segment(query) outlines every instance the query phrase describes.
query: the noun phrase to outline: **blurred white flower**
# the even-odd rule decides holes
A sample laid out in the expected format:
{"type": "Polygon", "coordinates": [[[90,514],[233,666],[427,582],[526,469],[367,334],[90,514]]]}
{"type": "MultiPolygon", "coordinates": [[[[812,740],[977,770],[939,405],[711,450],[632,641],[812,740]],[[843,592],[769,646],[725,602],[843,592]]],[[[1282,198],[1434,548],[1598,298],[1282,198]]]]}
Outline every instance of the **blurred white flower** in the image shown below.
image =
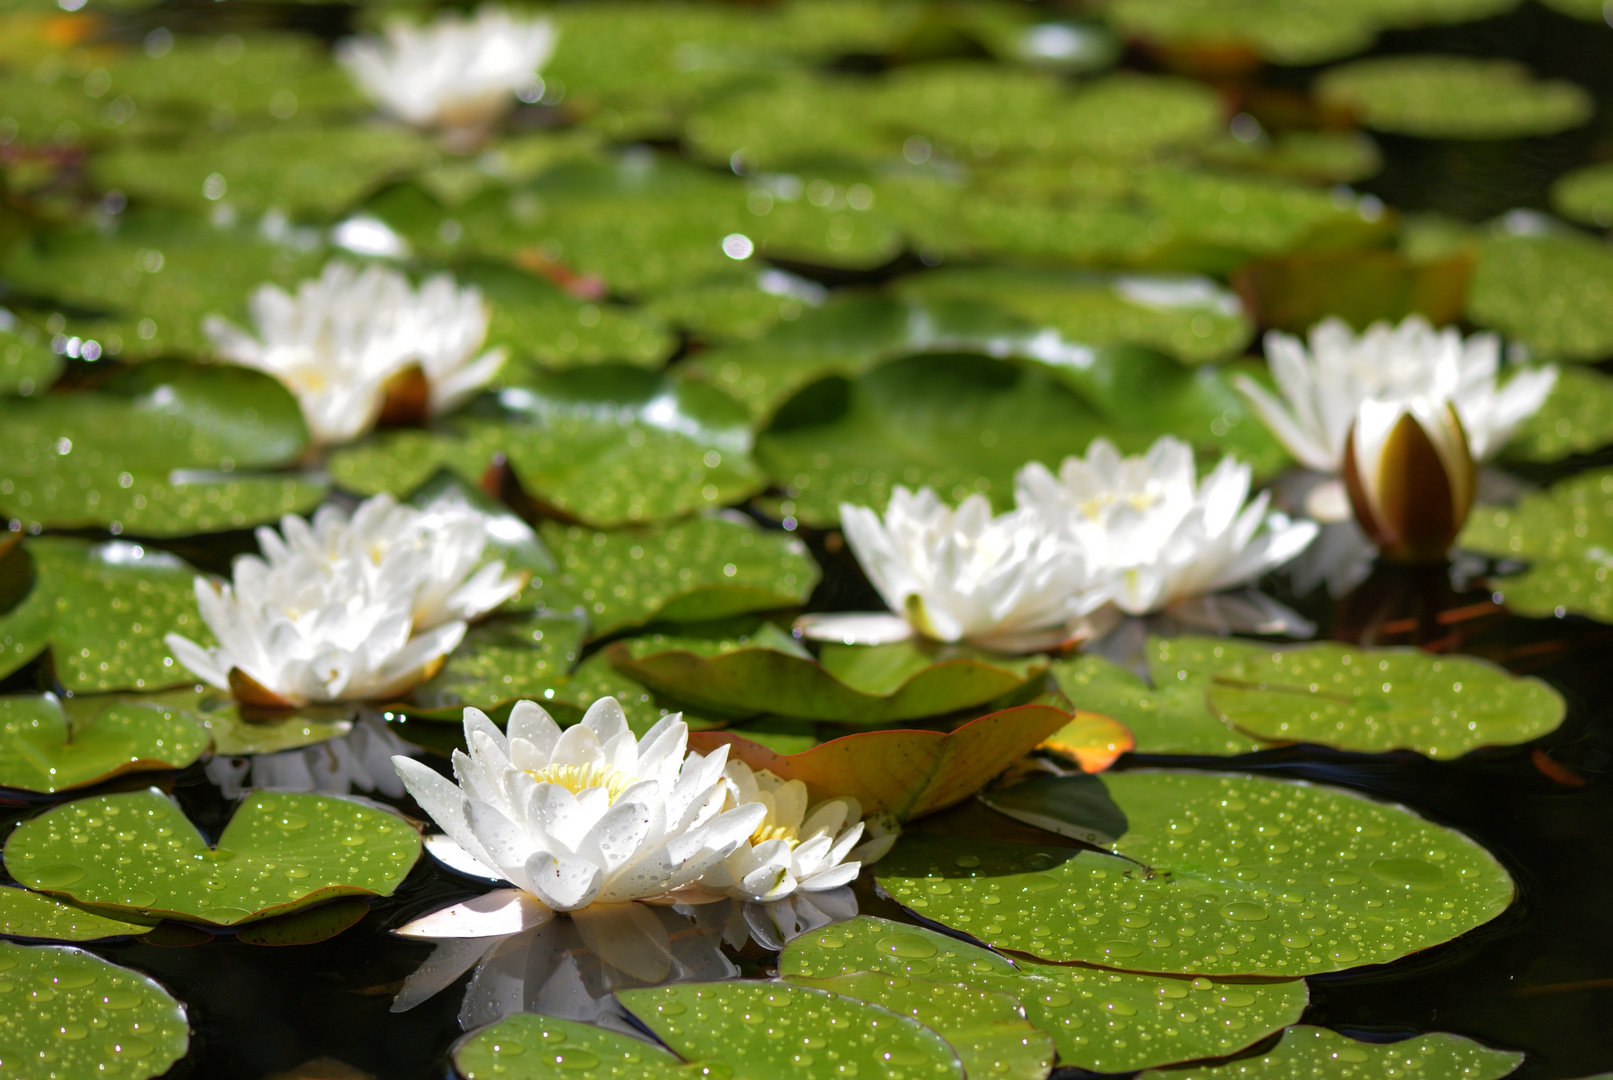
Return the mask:
{"type": "Polygon", "coordinates": [[[398,19],[387,24],[384,40],[369,36],[348,39],[338,46],[337,57],[365,92],[387,112],[415,126],[465,129],[484,128],[497,121],[511,106],[516,95],[542,89],[536,74],[553,53],[558,34],[549,19],[519,17],[499,8],[484,6],[469,20],[457,12],[444,12],[426,26],[414,26],[398,19]]]}
{"type": "Polygon", "coordinates": [[[1416,397],[1405,400],[1363,402],[1346,443],[1344,479],[1358,525],[1386,557],[1397,562],[1442,562],[1469,514],[1476,488],[1476,471],[1454,403],[1447,400],[1416,397]]]}
{"type": "Polygon", "coordinates": [[[1494,334],[1476,334],[1464,340],[1455,327],[1437,331],[1423,318],[1414,314],[1395,327],[1380,321],[1358,335],[1339,319],[1329,318],[1310,330],[1309,349],[1296,338],[1275,331],[1266,336],[1266,355],[1282,397],[1275,396],[1248,376],[1237,376],[1236,384],[1268,427],[1303,466],[1335,476],[1342,471],[1346,439],[1362,402],[1369,400],[1397,400],[1418,397],[1452,401],[1466,431],[1472,456],[1479,461],[1495,456],[1521,423],[1540,409],[1558,378],[1555,366],[1520,372],[1500,385],[1501,342],[1494,334]]]}
{"type": "Polygon", "coordinates": [[[525,576],[506,574],[502,561],[480,565],[488,542],[488,517],[459,500],[444,497],[422,510],[403,506],[384,493],[366,501],[351,515],[336,506],[323,506],[310,521],[291,514],[282,519],[280,535],[265,527],[256,532],[262,555],[237,558],[231,584],[217,584],[199,576],[194,586],[201,615],[219,644],[209,649],[175,633],[165,639],[177,659],[199,677],[253,704],[284,705],[391,698],[432,674],[463,637],[467,621],[490,611],[522,588],[525,576]]]}
{"type": "Polygon", "coordinates": [[[861,862],[847,859],[864,832],[859,801],[852,797],[832,798],[809,807],[807,786],[800,780],[785,781],[768,770],[755,771],[742,761],[728,761],[725,772],[728,790],[726,808],[760,804],[767,812],[753,833],[703,878],[701,884],[736,899],[768,903],[801,892],[819,892],[843,886],[856,878],[861,862]]]}
{"type": "Polygon", "coordinates": [[[1085,457],[1066,458],[1057,477],[1039,462],[1026,465],[1016,476],[1016,496],[1022,510],[1033,513],[1066,538],[1108,588],[1108,597],[1126,615],[1140,616],[1167,610],[1187,622],[1238,630],[1244,614],[1274,625],[1292,614],[1267,598],[1249,599],[1249,607],[1212,602],[1212,594],[1246,585],[1298,555],[1316,535],[1316,523],[1291,521],[1283,514],[1267,511],[1269,493],[1263,492],[1249,505],[1250,469],[1227,457],[1199,485],[1190,446],[1169,436],[1159,439],[1145,455],[1123,457],[1107,439],[1094,440],[1085,457]]]}
{"type": "Polygon", "coordinates": [[[814,638],[872,644],[917,635],[944,642],[964,642],[1009,652],[1032,652],[1082,636],[1088,629],[1084,617],[1102,606],[1107,596],[1091,572],[1091,560],[1060,531],[1049,529],[1037,515],[1022,509],[994,517],[985,496],[972,495],[954,511],[927,488],[915,493],[897,486],[883,518],[873,510],[847,504],[840,507],[846,540],[868,577],[896,616],[811,616],[798,623],[803,633],[814,638]]]}
{"type": "Polygon", "coordinates": [[[637,740],[615,698],[600,698],[579,723],[563,732],[537,704],[520,701],[511,712],[506,736],[479,710],[465,709],[466,752],[453,754],[457,785],[420,762],[400,756],[393,761],[409,792],[464,853],[464,862],[512,883],[520,893],[507,889],[417,920],[400,933],[426,937],[467,937],[518,931],[547,920],[553,912],[670,896],[693,885],[755,832],[767,810],[753,803],[725,810],[727,747],[705,758],[686,750],[688,728],[677,715],[665,717],[637,740]]]}
{"type": "Polygon", "coordinates": [[[294,296],[271,284],[258,287],[250,302],[257,337],[217,315],[209,315],[203,325],[220,357],[274,375],[297,397],[313,441],[328,445],[352,440],[376,424],[390,391],[415,372],[424,381],[425,400],[419,403],[431,416],[449,411],[470,398],[496,375],[506,355],[501,347],[477,354],[486,338],[491,312],[477,289],[459,287],[447,274],[434,276],[415,289],[401,273],[375,264],[360,271],[350,263],[333,259],[318,278],[301,282],[294,296]]]}

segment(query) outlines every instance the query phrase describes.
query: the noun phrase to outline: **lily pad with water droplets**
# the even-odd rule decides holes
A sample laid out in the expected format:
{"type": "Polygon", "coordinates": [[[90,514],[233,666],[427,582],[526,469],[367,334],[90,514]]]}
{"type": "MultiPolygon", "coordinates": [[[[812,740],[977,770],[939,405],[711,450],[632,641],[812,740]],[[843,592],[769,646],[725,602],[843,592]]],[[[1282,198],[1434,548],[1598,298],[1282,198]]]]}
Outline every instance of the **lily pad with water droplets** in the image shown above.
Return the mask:
{"type": "Polygon", "coordinates": [[[1396,1080],[1411,1073],[1428,1080],[1498,1080],[1512,1073],[1524,1059],[1523,1053],[1492,1049],[1462,1036],[1438,1032],[1393,1042],[1362,1042],[1328,1029],[1298,1024],[1288,1029],[1275,1047],[1259,1055],[1220,1064],[1185,1066],[1146,1073],[1147,1080],[1222,1080],[1229,1077],[1248,1080],[1396,1080]]]}
{"type": "Polygon", "coordinates": [[[784,1076],[806,1080],[833,1080],[855,1069],[858,1075],[880,1076],[895,1080],[962,1080],[964,1072],[955,1051],[939,1034],[910,1017],[851,998],[782,983],[735,981],[719,983],[695,983],[618,992],[618,1000],[646,1027],[683,1058],[692,1062],[724,1064],[739,1076],[784,1076]]]}
{"type": "Polygon", "coordinates": [[[581,527],[545,526],[541,534],[561,567],[554,580],[568,595],[579,598],[590,619],[594,639],[652,621],[691,623],[801,605],[817,584],[820,572],[803,544],[795,537],[762,531],[746,520],[715,516],[649,529],[599,533],[581,527]]]}
{"type": "Polygon", "coordinates": [[[1108,855],[1011,843],[959,844],[954,838],[906,836],[877,867],[880,884],[898,901],[928,919],[958,928],[996,947],[1024,951],[1046,959],[1162,973],[1293,977],[1389,961],[1450,940],[1499,915],[1513,900],[1514,883],[1494,858],[1467,837],[1424,820],[1400,806],[1376,803],[1342,790],[1295,782],[1200,773],[1128,772],[1102,778],[1130,825],[1108,855]]]}
{"type": "Polygon", "coordinates": [[[1235,755],[1263,750],[1264,744],[1230,728],[1209,709],[1205,696],[1212,672],[1245,656],[1265,652],[1265,647],[1237,639],[1184,637],[1172,639],[1150,638],[1146,646],[1151,683],[1100,656],[1089,654],[1055,662],[1052,671],[1062,692],[1075,706],[1111,716],[1129,728],[1135,741],[1133,751],[1140,754],[1235,755]]]}
{"type": "Polygon", "coordinates": [[[1584,224],[1606,228],[1613,226],[1613,167],[1606,163],[1600,163],[1571,171],[1554,182],[1550,193],[1552,206],[1564,216],[1584,224]]]}
{"type": "Polygon", "coordinates": [[[1461,548],[1502,559],[1526,559],[1530,566],[1523,574],[1493,577],[1489,583],[1510,610],[1529,616],[1578,613],[1606,622],[1613,621],[1613,472],[1595,471],[1580,474],[1545,491],[1526,494],[1516,507],[1476,506],[1458,541],[1461,548]]]}
{"type": "Polygon", "coordinates": [[[20,938],[65,941],[86,941],[145,934],[155,924],[155,920],[130,921],[122,918],[114,918],[79,907],[55,897],[14,887],[0,887],[0,935],[20,938]]]}
{"type": "Polygon", "coordinates": [[[1333,643],[1321,643],[1300,648],[1268,650],[1220,668],[1212,675],[1207,696],[1210,709],[1238,728],[1269,742],[1307,742],[1367,753],[1409,748],[1433,758],[1454,758],[1479,747],[1528,742],[1557,728],[1567,711],[1561,695],[1538,679],[1517,677],[1485,661],[1470,657],[1438,656],[1414,649],[1365,649],[1333,643]]]}
{"type": "Polygon", "coordinates": [[[0,942],[0,984],[15,995],[0,1026],[0,1059],[8,1063],[8,1072],[21,1080],[114,1076],[128,1080],[144,1080],[164,1073],[189,1050],[189,1027],[185,1007],[148,976],[112,964],[88,952],[68,946],[28,946],[0,942]]]}
{"type": "Polygon", "coordinates": [[[1008,958],[971,943],[924,928],[866,915],[796,937],[779,957],[780,972],[788,979],[806,979],[832,989],[827,980],[856,971],[966,985],[1012,995],[1021,1003],[1030,1022],[1053,1037],[1061,1065],[1108,1073],[1125,1072],[1181,1060],[1231,1054],[1298,1019],[1307,1004],[1307,988],[1302,980],[1229,982],[1204,978],[1129,973],[1008,958]]]}
{"type": "Polygon", "coordinates": [[[0,395],[29,396],[46,391],[58,378],[65,366],[64,358],[52,350],[37,329],[19,324],[9,311],[0,307],[0,395]]]}
{"type": "Polygon", "coordinates": [[[0,696],[0,787],[50,793],[90,785],[127,772],[183,768],[198,759],[210,743],[207,728],[179,710],[128,698],[77,697],[62,703],[54,695],[0,696]]]}
{"type": "Polygon", "coordinates": [[[460,1040],[452,1052],[455,1068],[467,1080],[662,1080],[666,1077],[695,1079],[710,1076],[697,1065],[687,1065],[662,1047],[635,1037],[586,1023],[517,1012],[460,1040]]]}
{"type": "Polygon", "coordinates": [[[1488,236],[1479,246],[1479,257],[1467,303],[1468,320],[1525,345],[1540,360],[1580,362],[1599,361],[1613,354],[1613,307],[1606,302],[1613,287],[1613,250],[1606,244],[1570,230],[1537,234],[1488,236]]]}
{"type": "Polygon", "coordinates": [[[521,699],[543,700],[543,691],[566,680],[579,656],[587,629],[586,619],[579,614],[541,612],[519,616],[495,616],[473,626],[439,672],[413,690],[409,698],[424,711],[458,719],[467,705],[490,712],[521,699]]]}
{"type": "Polygon", "coordinates": [[[1367,127],[1426,138],[1496,139],[1555,134],[1584,124],[1593,114],[1592,98],[1583,88],[1565,81],[1535,81],[1525,66],[1509,60],[1427,55],[1404,55],[1361,60],[1329,70],[1318,79],[1314,92],[1323,104],[1356,112],[1367,127]]]}
{"type": "Polygon", "coordinates": [[[337,896],[388,895],[402,882],[420,853],[420,835],[397,815],[369,806],[329,796],[260,792],[247,796],[212,848],[168,796],[154,789],[79,800],[57,807],[20,825],[5,842],[5,868],[23,885],[109,910],[135,912],[224,927],[288,913],[337,896]]]}
{"type": "MultiPolygon", "coordinates": [[[[57,679],[75,693],[160,688],[190,681],[192,677],[173,657],[163,640],[165,633],[178,632],[204,644],[213,643],[194,602],[194,570],[175,556],[121,541],[96,545],[76,539],[44,537],[28,541],[24,548],[34,561],[35,579],[28,596],[0,619],[0,634],[9,626],[43,628],[51,647],[57,679]]],[[[14,657],[6,660],[8,667],[18,666],[14,657]]]]}
{"type": "Polygon", "coordinates": [[[306,706],[290,712],[282,710],[258,710],[239,704],[229,693],[199,684],[146,695],[123,694],[107,699],[132,708],[156,709],[186,717],[204,727],[211,738],[213,753],[223,756],[266,754],[302,748],[344,736],[351,731],[355,706],[340,704],[306,706]]]}
{"type": "Polygon", "coordinates": [[[1613,443],[1613,380],[1593,369],[1582,367],[1567,367],[1559,370],[1558,378],[1541,409],[1522,423],[1504,449],[1505,459],[1531,462],[1554,462],[1575,454],[1591,453],[1613,443]]]}

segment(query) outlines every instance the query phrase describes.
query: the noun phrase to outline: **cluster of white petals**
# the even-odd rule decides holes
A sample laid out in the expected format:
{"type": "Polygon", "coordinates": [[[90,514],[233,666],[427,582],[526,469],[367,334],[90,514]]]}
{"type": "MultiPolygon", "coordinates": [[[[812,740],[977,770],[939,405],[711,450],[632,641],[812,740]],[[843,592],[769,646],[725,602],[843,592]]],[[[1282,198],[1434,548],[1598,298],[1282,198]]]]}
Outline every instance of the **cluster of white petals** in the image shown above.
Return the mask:
{"type": "Polygon", "coordinates": [[[511,105],[515,95],[535,86],[537,72],[554,52],[558,32],[548,19],[517,16],[496,7],[482,7],[470,20],[453,11],[442,13],[426,27],[395,20],[386,26],[384,39],[367,36],[346,40],[338,47],[337,57],[367,94],[387,112],[408,123],[421,127],[482,128],[494,123],[511,105]]]}
{"type": "Polygon", "coordinates": [[[1465,339],[1455,327],[1437,331],[1423,318],[1413,314],[1397,326],[1377,322],[1359,335],[1336,317],[1321,322],[1309,332],[1309,348],[1295,337],[1275,332],[1266,336],[1266,355],[1281,394],[1281,399],[1245,375],[1236,382],[1264,422],[1303,466],[1335,476],[1341,471],[1348,433],[1365,401],[1451,401],[1462,423],[1473,459],[1482,461],[1496,454],[1521,424],[1541,407],[1556,381],[1557,369],[1552,366],[1515,373],[1503,386],[1500,382],[1501,342],[1494,334],[1477,334],[1465,339]]]}
{"type": "Polygon", "coordinates": [[[496,375],[506,355],[500,347],[478,353],[486,338],[491,311],[474,287],[461,288],[446,273],[429,278],[416,290],[403,274],[374,263],[361,271],[346,261],[332,260],[318,278],[302,282],[294,295],[272,285],[260,285],[249,302],[257,336],[218,316],[209,316],[203,325],[221,358],[275,376],[296,396],[313,441],[326,445],[350,441],[374,426],[381,413],[390,381],[416,368],[428,390],[427,409],[433,416],[453,409],[474,395],[496,375]]]}
{"type": "Polygon", "coordinates": [[[329,701],[386,699],[429,677],[464,636],[468,621],[492,610],[522,587],[525,576],[506,573],[503,561],[485,562],[490,518],[462,501],[447,496],[422,509],[405,506],[384,493],[362,503],[351,515],[333,504],[321,508],[310,521],[291,514],[282,519],[280,534],[263,527],[256,532],[262,555],[237,558],[231,584],[218,584],[199,576],[194,587],[202,617],[218,644],[208,649],[175,633],[165,639],[177,659],[203,680],[255,703],[298,705],[329,701]]]}
{"type": "Polygon", "coordinates": [[[1172,614],[1196,626],[1274,632],[1305,627],[1304,621],[1266,597],[1218,598],[1214,595],[1247,585],[1298,555],[1316,535],[1316,526],[1269,510],[1267,492],[1249,501],[1251,470],[1227,457],[1199,484],[1190,446],[1164,436],[1144,455],[1123,457],[1108,440],[1094,440],[1085,457],[1068,457],[1056,475],[1039,463],[1028,464],[1015,476],[1016,509],[993,518],[984,497],[972,496],[953,512],[928,488],[915,494],[898,487],[884,515],[846,504],[841,509],[846,541],[894,615],[807,615],[796,624],[804,636],[869,644],[916,636],[1013,652],[1033,651],[1100,633],[1124,615],[1172,614]]]}

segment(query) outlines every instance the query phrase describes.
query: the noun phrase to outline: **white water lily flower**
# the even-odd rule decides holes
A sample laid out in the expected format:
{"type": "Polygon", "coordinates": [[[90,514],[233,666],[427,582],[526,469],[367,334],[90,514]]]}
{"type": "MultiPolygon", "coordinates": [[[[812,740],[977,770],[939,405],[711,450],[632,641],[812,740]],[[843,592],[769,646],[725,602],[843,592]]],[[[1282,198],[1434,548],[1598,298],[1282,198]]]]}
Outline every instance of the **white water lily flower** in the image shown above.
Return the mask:
{"type": "Polygon", "coordinates": [[[415,289],[401,273],[376,264],[361,271],[346,261],[332,260],[317,279],[302,281],[294,296],[272,284],[258,287],[250,302],[257,337],[217,315],[208,316],[203,325],[220,357],[275,376],[296,396],[313,441],[325,445],[350,441],[376,424],[386,400],[389,381],[417,369],[425,383],[427,411],[433,416],[451,410],[473,396],[496,375],[506,355],[502,347],[478,353],[486,337],[491,311],[476,288],[461,288],[446,274],[434,276],[415,289]]]}
{"type": "Polygon", "coordinates": [[[396,19],[387,25],[384,40],[368,36],[345,40],[337,49],[338,59],[370,97],[391,114],[413,125],[464,129],[488,127],[512,106],[515,95],[542,89],[536,73],[553,53],[558,34],[548,19],[520,17],[495,7],[482,7],[470,20],[455,12],[444,12],[423,28],[396,19]]]}
{"type": "Polygon", "coordinates": [[[936,641],[969,643],[1010,652],[1037,651],[1080,636],[1086,628],[1084,617],[1102,606],[1107,596],[1092,576],[1090,560],[1063,533],[1047,528],[1038,516],[1022,509],[994,517],[986,497],[974,494],[953,511],[928,487],[916,493],[897,486],[883,518],[873,510],[847,504],[840,507],[846,540],[868,577],[897,617],[860,615],[807,617],[799,624],[810,637],[875,643],[918,634],[936,641]]]}
{"type": "Polygon", "coordinates": [[[1494,334],[1477,334],[1464,339],[1455,327],[1437,331],[1423,318],[1414,314],[1395,327],[1380,321],[1358,335],[1340,319],[1329,318],[1310,330],[1309,349],[1296,338],[1275,332],[1266,335],[1266,355],[1282,396],[1281,400],[1247,376],[1239,376],[1235,383],[1273,433],[1303,466],[1336,476],[1342,471],[1346,438],[1364,400],[1401,400],[1417,397],[1452,401],[1464,427],[1474,460],[1493,458],[1521,424],[1541,408],[1558,378],[1555,366],[1517,373],[1500,385],[1501,342],[1494,334]]]}
{"type": "Polygon", "coordinates": [[[760,902],[780,900],[799,892],[819,892],[843,886],[856,878],[862,864],[848,858],[864,832],[859,801],[850,797],[832,798],[810,806],[806,785],[800,780],[784,780],[768,770],[754,770],[742,761],[728,761],[725,772],[729,792],[725,805],[729,808],[760,804],[767,812],[753,833],[703,879],[701,884],[736,899],[760,902]]]}
{"type": "Polygon", "coordinates": [[[202,679],[256,705],[290,705],[393,697],[432,674],[463,637],[469,620],[490,611],[523,587],[525,575],[506,575],[502,561],[481,565],[488,541],[488,517],[459,500],[442,499],[423,510],[402,505],[385,493],[366,501],[352,514],[327,504],[310,521],[294,515],[283,517],[279,534],[265,527],[256,532],[263,555],[237,558],[232,583],[220,585],[198,576],[195,586],[200,613],[219,644],[209,649],[175,633],[165,639],[177,659],[202,679]]]}
{"type": "MultiPolygon", "coordinates": [[[[1145,615],[1168,610],[1190,620],[1192,609],[1212,594],[1248,584],[1298,555],[1316,535],[1317,524],[1268,511],[1269,493],[1263,492],[1247,505],[1251,469],[1227,457],[1199,484],[1192,451],[1186,443],[1168,436],[1158,440],[1145,455],[1123,457],[1107,439],[1094,440],[1085,457],[1066,458],[1057,477],[1039,462],[1024,466],[1015,477],[1018,503],[1063,533],[1109,583],[1109,595],[1120,610],[1129,615],[1145,615]]],[[[1224,605],[1212,605],[1207,621],[1225,620],[1224,605]]],[[[1255,606],[1279,611],[1273,600],[1255,606]]]]}
{"type": "MultiPolygon", "coordinates": [[[[455,784],[420,762],[400,756],[393,761],[409,792],[474,864],[512,883],[522,895],[505,897],[523,910],[526,923],[534,926],[552,912],[569,912],[593,905],[665,898],[695,884],[757,829],[767,809],[755,803],[725,810],[727,747],[707,757],[686,750],[688,728],[677,714],[665,717],[639,739],[635,738],[617,701],[607,697],[594,702],[580,723],[563,732],[540,706],[523,700],[514,707],[504,734],[479,710],[466,708],[464,722],[468,752],[454,752],[455,784]]],[[[417,921],[418,936],[480,936],[473,911],[456,917],[461,908],[489,912],[501,901],[496,892],[417,921]],[[452,931],[456,919],[465,930],[452,931]]]]}

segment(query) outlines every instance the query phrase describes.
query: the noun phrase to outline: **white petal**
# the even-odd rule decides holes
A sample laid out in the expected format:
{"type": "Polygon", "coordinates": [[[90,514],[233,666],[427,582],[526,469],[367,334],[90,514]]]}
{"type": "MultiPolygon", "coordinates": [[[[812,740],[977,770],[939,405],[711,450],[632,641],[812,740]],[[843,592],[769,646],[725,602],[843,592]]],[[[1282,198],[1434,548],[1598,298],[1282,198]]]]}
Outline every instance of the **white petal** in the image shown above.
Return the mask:
{"type": "Polygon", "coordinates": [[[408,938],[470,938],[504,936],[541,926],[553,918],[554,911],[520,889],[500,889],[414,920],[393,933],[408,938]]]}

